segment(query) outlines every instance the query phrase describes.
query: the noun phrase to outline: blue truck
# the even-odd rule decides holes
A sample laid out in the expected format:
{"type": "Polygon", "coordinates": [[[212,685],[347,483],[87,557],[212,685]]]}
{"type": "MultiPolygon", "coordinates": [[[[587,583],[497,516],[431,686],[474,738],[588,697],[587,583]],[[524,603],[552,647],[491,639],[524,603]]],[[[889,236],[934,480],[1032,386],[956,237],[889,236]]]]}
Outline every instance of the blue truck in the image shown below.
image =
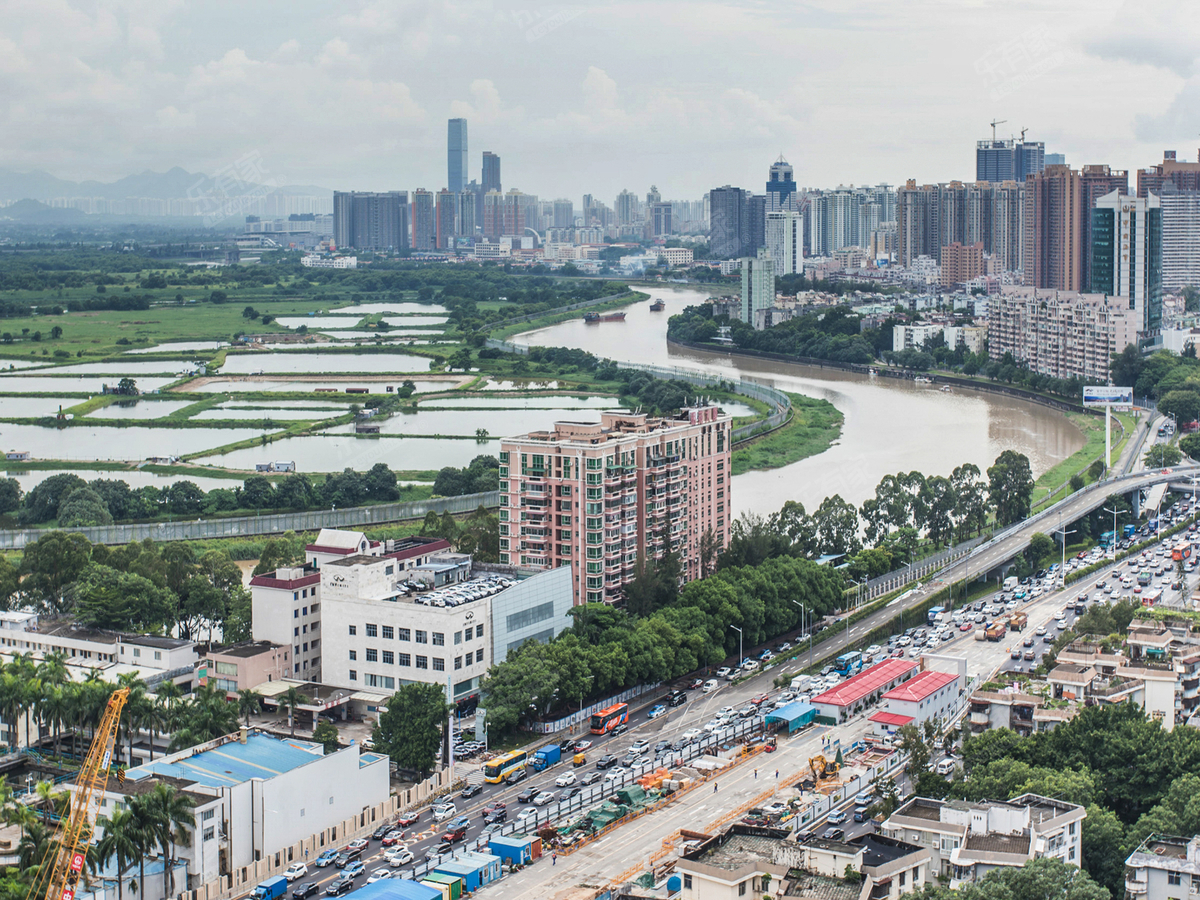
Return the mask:
{"type": "Polygon", "coordinates": [[[285,876],[275,876],[258,884],[250,894],[251,900],[277,900],[287,895],[288,882],[285,876]]]}
{"type": "Polygon", "coordinates": [[[548,744],[536,750],[528,765],[536,771],[541,771],[559,762],[561,758],[561,748],[556,744],[548,744]]]}
{"type": "Polygon", "coordinates": [[[1135,525],[1131,524],[1127,524],[1123,526],[1123,536],[1125,539],[1132,538],[1136,533],[1137,529],[1135,525]]]}

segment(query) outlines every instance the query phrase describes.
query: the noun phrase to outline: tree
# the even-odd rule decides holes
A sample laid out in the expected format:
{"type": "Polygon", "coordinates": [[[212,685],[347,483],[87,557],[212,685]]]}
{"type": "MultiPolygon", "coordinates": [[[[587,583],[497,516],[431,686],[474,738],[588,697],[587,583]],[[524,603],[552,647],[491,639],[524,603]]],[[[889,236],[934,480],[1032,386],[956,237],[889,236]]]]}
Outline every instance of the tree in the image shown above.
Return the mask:
{"type": "Polygon", "coordinates": [[[195,818],[193,813],[194,803],[188,796],[172,785],[158,781],[146,797],[149,812],[150,830],[153,839],[158,845],[165,863],[164,880],[164,897],[174,896],[174,872],[175,850],[177,843],[186,846],[190,843],[190,833],[188,829],[195,826],[195,818]]]}
{"type": "Polygon", "coordinates": [[[929,539],[937,546],[950,543],[952,538],[953,518],[957,505],[957,499],[952,480],[939,476],[932,476],[924,482],[921,494],[925,515],[925,522],[929,539]]]}
{"type": "Polygon", "coordinates": [[[26,494],[19,517],[22,524],[36,525],[56,518],[63,499],[75,489],[86,486],[86,482],[81,478],[71,473],[63,473],[45,478],[26,494]]]}
{"type": "Polygon", "coordinates": [[[298,543],[294,534],[290,532],[281,537],[268,540],[262,552],[258,563],[253,571],[254,575],[268,574],[281,567],[298,564],[302,561],[302,545],[298,543]]]}
{"type": "Polygon", "coordinates": [[[0,482],[0,514],[7,514],[17,512],[21,506],[22,490],[19,482],[13,478],[2,478],[0,482]]]}
{"type": "Polygon", "coordinates": [[[1020,867],[1001,867],[992,870],[978,883],[955,889],[945,886],[927,885],[924,893],[920,895],[921,900],[1034,900],[1038,898],[1055,898],[1059,900],[1110,900],[1110,892],[1093,881],[1088,874],[1056,857],[1042,857],[1031,860],[1020,867]]]}
{"type": "Polygon", "coordinates": [[[841,498],[837,493],[824,499],[812,517],[816,527],[818,549],[821,554],[854,554],[861,548],[861,543],[858,538],[858,513],[855,507],[841,498]]]}
{"type": "Polygon", "coordinates": [[[995,512],[997,525],[1003,527],[1020,521],[1028,516],[1034,486],[1029,459],[1023,454],[1010,450],[1004,450],[987,471],[989,482],[989,500],[995,512]]]}
{"type": "Polygon", "coordinates": [[[312,702],[305,694],[302,694],[294,685],[277,698],[278,705],[288,710],[288,719],[291,735],[295,736],[295,724],[296,712],[300,705],[312,702]]]}
{"type": "Polygon", "coordinates": [[[58,524],[63,527],[99,526],[112,524],[113,518],[100,495],[90,486],[85,485],[72,491],[63,499],[58,512],[58,524]]]}
{"type": "Polygon", "coordinates": [[[178,598],[166,587],[159,587],[145,577],[95,563],[89,563],[72,586],[69,593],[74,603],[79,622],[90,627],[138,632],[155,631],[175,621],[178,598]]]}
{"type": "Polygon", "coordinates": [[[262,696],[251,689],[242,689],[238,691],[238,714],[243,717],[247,728],[250,726],[250,716],[259,714],[262,710],[262,696]]]}
{"type": "Polygon", "coordinates": [[[60,339],[63,334],[63,330],[61,326],[56,325],[51,328],[50,334],[52,339],[56,340],[60,339]]]}
{"type": "Polygon", "coordinates": [[[1194,460],[1200,459],[1200,432],[1196,432],[1191,434],[1183,435],[1180,439],[1178,443],[1179,448],[1190,458],[1194,460]]]}
{"type": "Polygon", "coordinates": [[[339,733],[337,727],[328,721],[323,720],[318,723],[313,732],[313,741],[323,744],[325,753],[329,753],[336,752],[340,745],[339,738],[339,733]]]}
{"type": "Polygon", "coordinates": [[[987,506],[985,494],[985,487],[979,467],[969,462],[955,468],[951,473],[950,480],[953,486],[956,501],[954,516],[959,535],[959,541],[964,540],[971,532],[980,533],[987,521],[987,506]]]}
{"type": "Polygon", "coordinates": [[[64,612],[64,592],[67,586],[76,581],[90,559],[92,547],[89,541],[81,534],[59,531],[52,531],[26,547],[22,558],[21,573],[26,576],[21,585],[22,592],[45,608],[55,612],[64,612]]]}
{"type": "Polygon", "coordinates": [[[118,900],[123,898],[124,875],[142,858],[142,844],[136,833],[136,823],[133,812],[128,808],[122,809],[118,808],[111,817],[100,817],[97,823],[97,829],[103,833],[96,845],[95,854],[101,868],[106,868],[115,857],[117,882],[118,900]]]}
{"type": "Polygon", "coordinates": [[[1031,536],[1026,555],[1031,567],[1035,569],[1042,567],[1048,558],[1057,552],[1057,546],[1054,540],[1045,534],[1038,532],[1031,536]]]}
{"type": "Polygon", "coordinates": [[[135,396],[140,393],[134,379],[128,377],[124,377],[119,381],[115,391],[116,394],[126,396],[135,396]]]}
{"type": "MultiPolygon", "coordinates": [[[[438,756],[443,728],[447,723],[450,707],[445,698],[445,691],[439,684],[415,683],[403,686],[390,699],[374,730],[373,738],[376,748],[388,754],[398,767],[418,772],[423,779],[431,772],[438,756]]],[[[493,713],[489,705],[489,721],[493,713]]]]}
{"type": "Polygon", "coordinates": [[[1194,383],[1188,382],[1192,389],[1177,389],[1166,392],[1160,399],[1158,403],[1158,411],[1164,415],[1173,416],[1180,425],[1192,422],[1200,417],[1200,394],[1194,388],[1194,383]]]}
{"type": "Polygon", "coordinates": [[[1158,468],[1174,466],[1179,463],[1182,457],[1182,453],[1177,447],[1167,444],[1155,444],[1146,453],[1145,457],[1146,465],[1151,468],[1158,468]]]}
{"type": "Polygon", "coordinates": [[[915,725],[909,724],[901,727],[897,733],[900,739],[897,746],[908,758],[906,770],[911,779],[915,781],[923,774],[928,772],[932,756],[932,750],[921,730],[915,725]]]}

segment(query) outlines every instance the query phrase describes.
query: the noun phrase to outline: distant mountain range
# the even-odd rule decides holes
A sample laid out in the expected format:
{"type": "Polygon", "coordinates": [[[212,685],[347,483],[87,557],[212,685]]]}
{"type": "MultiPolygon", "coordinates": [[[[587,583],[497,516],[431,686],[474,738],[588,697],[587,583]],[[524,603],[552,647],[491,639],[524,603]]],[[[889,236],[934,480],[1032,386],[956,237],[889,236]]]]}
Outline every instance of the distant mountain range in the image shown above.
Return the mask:
{"type": "MultiPolygon", "coordinates": [[[[117,200],[129,198],[146,198],[164,200],[183,199],[213,192],[215,183],[209,176],[188,172],[178,166],[162,173],[147,171],[108,183],[95,181],[76,182],[60,179],[42,171],[20,172],[0,167],[0,203],[26,199],[45,201],[66,197],[89,197],[117,200]]],[[[273,189],[274,193],[320,197],[332,197],[332,190],[308,185],[286,185],[273,189]]]]}

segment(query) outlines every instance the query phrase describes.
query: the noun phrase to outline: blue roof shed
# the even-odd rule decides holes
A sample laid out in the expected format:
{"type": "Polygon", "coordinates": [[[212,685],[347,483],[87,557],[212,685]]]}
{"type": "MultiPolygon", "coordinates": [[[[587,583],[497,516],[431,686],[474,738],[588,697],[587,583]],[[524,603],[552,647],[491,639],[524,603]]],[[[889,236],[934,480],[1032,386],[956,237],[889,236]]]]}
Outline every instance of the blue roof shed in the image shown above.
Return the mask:
{"type": "Polygon", "coordinates": [[[532,861],[532,847],[533,839],[521,834],[513,834],[509,835],[493,835],[489,841],[489,851],[503,862],[515,864],[519,863],[523,864],[532,861]]]}
{"type": "Polygon", "coordinates": [[[785,723],[789,734],[814,722],[818,712],[817,708],[811,704],[799,701],[793,701],[780,708],[766,714],[765,719],[766,723],[777,722],[785,723]]]}
{"type": "Polygon", "coordinates": [[[366,885],[353,892],[356,900],[442,900],[443,896],[442,892],[430,887],[411,880],[390,878],[366,885]]]}

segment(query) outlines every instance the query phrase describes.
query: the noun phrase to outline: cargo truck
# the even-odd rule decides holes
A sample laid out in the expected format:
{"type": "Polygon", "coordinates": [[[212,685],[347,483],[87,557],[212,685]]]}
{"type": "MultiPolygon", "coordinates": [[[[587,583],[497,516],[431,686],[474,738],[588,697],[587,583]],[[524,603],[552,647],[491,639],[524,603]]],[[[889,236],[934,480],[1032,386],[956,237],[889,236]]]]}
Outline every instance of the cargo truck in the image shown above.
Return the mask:
{"type": "Polygon", "coordinates": [[[995,642],[1002,639],[1006,632],[1005,626],[1000,622],[994,622],[985,630],[986,640],[995,642]]]}
{"type": "Polygon", "coordinates": [[[561,750],[558,745],[550,744],[538,749],[534,754],[529,764],[535,771],[541,771],[559,762],[561,758],[561,750]]]}
{"type": "Polygon", "coordinates": [[[1019,583],[1019,579],[1015,576],[1008,576],[1003,583],[1003,591],[1012,591],[1016,589],[1019,583]]]}
{"type": "Polygon", "coordinates": [[[252,900],[277,900],[287,894],[288,883],[287,878],[281,875],[266,880],[258,884],[251,893],[252,900]]]}
{"type": "Polygon", "coordinates": [[[1022,612],[1018,612],[1011,615],[1008,620],[1008,628],[1013,631],[1020,632],[1026,627],[1028,620],[1027,614],[1022,612]]]}

